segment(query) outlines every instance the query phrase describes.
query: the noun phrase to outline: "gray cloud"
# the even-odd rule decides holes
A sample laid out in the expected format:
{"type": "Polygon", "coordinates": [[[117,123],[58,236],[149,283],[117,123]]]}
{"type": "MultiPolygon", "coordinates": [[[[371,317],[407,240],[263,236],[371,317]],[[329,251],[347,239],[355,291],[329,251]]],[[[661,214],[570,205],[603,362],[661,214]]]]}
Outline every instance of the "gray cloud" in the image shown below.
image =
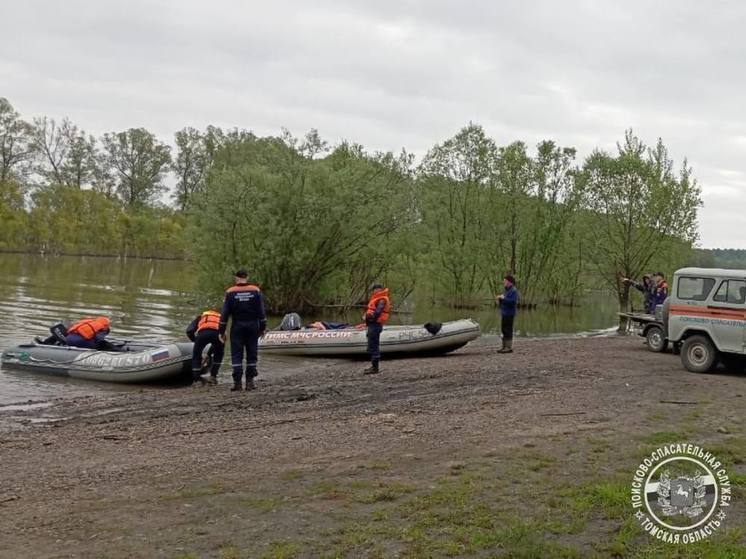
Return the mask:
{"type": "Polygon", "coordinates": [[[315,2],[173,1],[28,0],[3,6],[1,23],[0,90],[27,118],[37,115],[68,116],[93,134],[143,125],[167,140],[182,126],[240,126],[262,134],[277,133],[284,125],[299,134],[314,126],[329,140],[351,139],[374,149],[407,149],[420,155],[470,121],[481,123],[500,144],[520,139],[533,144],[547,137],[578,148],[582,158],[596,146],[611,150],[629,126],[650,143],[662,136],[678,163],[687,156],[703,188],[705,204],[700,216],[702,245],[746,247],[746,238],[735,234],[746,226],[741,208],[746,200],[746,176],[740,160],[746,146],[746,119],[739,94],[746,87],[743,53],[746,42],[740,29],[746,8],[737,3],[704,4],[692,1],[572,2],[403,1],[385,0],[377,2],[319,0],[315,2]]]}

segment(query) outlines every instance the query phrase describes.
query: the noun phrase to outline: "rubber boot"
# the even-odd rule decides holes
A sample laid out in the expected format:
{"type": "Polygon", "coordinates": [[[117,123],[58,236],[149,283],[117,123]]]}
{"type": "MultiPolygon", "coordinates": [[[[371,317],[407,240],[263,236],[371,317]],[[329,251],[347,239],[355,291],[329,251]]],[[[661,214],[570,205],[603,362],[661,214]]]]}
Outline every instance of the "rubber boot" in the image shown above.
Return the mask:
{"type": "Polygon", "coordinates": [[[247,366],[246,371],[246,391],[256,390],[256,385],[253,379],[258,376],[258,372],[256,366],[247,366]]]}
{"type": "Polygon", "coordinates": [[[232,388],[229,390],[234,391],[241,391],[242,388],[240,380],[239,382],[234,382],[234,384],[232,388]]]}
{"type": "Polygon", "coordinates": [[[379,360],[374,360],[371,362],[371,366],[364,370],[363,373],[367,375],[372,374],[377,374],[380,372],[379,367],[379,360]]]}
{"type": "Polygon", "coordinates": [[[503,340],[503,344],[502,348],[497,352],[503,354],[504,354],[513,352],[512,347],[512,339],[508,340],[503,340]]]}
{"type": "Polygon", "coordinates": [[[217,385],[218,383],[217,377],[218,377],[220,366],[220,364],[212,363],[210,370],[210,374],[207,380],[207,384],[212,385],[217,385]]]}

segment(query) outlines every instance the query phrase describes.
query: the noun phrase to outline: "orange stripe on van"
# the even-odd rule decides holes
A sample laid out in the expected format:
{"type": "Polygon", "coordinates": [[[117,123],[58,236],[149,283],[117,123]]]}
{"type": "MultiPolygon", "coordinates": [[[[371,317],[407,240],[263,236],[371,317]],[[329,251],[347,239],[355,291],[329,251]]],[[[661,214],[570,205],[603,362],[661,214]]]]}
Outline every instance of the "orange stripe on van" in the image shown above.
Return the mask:
{"type": "Polygon", "coordinates": [[[746,311],[739,309],[732,309],[724,307],[708,307],[681,305],[672,305],[669,310],[670,314],[678,316],[685,315],[701,317],[722,318],[731,318],[741,320],[746,320],[746,311]]]}

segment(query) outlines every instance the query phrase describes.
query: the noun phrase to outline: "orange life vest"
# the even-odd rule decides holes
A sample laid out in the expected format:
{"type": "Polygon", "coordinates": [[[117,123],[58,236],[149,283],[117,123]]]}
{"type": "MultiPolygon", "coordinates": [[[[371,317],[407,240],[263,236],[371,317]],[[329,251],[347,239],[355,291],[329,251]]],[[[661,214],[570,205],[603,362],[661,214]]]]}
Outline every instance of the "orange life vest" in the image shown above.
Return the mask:
{"type": "Polygon", "coordinates": [[[86,340],[92,340],[98,332],[105,330],[109,330],[110,324],[110,320],[106,317],[98,317],[94,318],[85,318],[77,322],[67,329],[67,333],[70,334],[74,333],[79,335],[86,340]]]}
{"type": "Polygon", "coordinates": [[[198,322],[196,331],[199,332],[204,329],[210,329],[219,330],[220,320],[221,314],[215,311],[209,310],[202,313],[198,322]]]}
{"type": "Polygon", "coordinates": [[[372,316],[375,312],[379,301],[383,300],[385,303],[382,311],[377,320],[378,324],[384,324],[389,318],[391,309],[391,305],[388,287],[374,292],[368,304],[366,315],[372,316]]]}

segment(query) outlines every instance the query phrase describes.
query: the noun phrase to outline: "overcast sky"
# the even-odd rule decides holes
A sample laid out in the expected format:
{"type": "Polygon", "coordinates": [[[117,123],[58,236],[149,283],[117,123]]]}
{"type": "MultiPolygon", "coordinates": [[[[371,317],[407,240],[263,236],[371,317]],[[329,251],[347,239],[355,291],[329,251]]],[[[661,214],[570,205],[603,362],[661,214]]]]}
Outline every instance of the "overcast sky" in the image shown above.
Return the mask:
{"type": "Polygon", "coordinates": [[[26,119],[39,115],[67,116],[92,134],[143,126],[170,143],[175,131],[187,125],[249,128],[260,135],[277,133],[285,126],[299,136],[314,126],[331,143],[347,138],[371,149],[407,150],[420,155],[471,121],[481,124],[500,145],[519,139],[532,144],[546,138],[577,148],[582,158],[596,146],[611,150],[629,126],[649,144],[662,137],[678,165],[687,156],[703,189],[704,207],[700,215],[701,246],[746,248],[746,111],[743,101],[746,82],[746,5],[741,2],[554,0],[517,2],[453,0],[300,1],[94,0],[4,0],[0,10],[0,91],[26,119]]]}

